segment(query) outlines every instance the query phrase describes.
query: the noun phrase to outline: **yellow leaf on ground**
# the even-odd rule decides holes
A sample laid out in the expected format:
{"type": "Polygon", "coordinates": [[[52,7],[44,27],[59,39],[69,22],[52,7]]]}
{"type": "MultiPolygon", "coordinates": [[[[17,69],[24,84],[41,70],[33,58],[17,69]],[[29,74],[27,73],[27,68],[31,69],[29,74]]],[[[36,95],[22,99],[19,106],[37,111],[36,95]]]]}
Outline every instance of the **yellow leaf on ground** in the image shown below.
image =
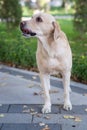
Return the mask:
{"type": "Polygon", "coordinates": [[[22,111],[24,112],[22,113],[30,113],[30,109],[26,109],[22,111]]]}
{"type": "Polygon", "coordinates": [[[75,119],[75,116],[67,115],[62,116],[65,118],[63,119],[75,119]]]}
{"type": "Polygon", "coordinates": [[[47,124],[42,130],[50,130],[50,129],[47,124]]]}
{"type": "Polygon", "coordinates": [[[87,93],[84,93],[83,96],[87,96],[87,93]]]}

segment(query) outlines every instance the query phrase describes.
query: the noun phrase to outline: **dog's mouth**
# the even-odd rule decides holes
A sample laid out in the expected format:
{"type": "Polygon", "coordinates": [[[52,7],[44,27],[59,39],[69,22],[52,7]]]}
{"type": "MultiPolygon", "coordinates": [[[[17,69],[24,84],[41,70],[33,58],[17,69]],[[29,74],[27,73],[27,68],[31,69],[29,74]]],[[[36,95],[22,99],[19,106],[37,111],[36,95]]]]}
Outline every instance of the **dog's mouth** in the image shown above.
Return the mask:
{"type": "Polygon", "coordinates": [[[30,31],[32,30],[27,29],[23,29],[23,27],[21,30],[24,36],[28,37],[29,36],[35,36],[36,34],[37,33],[30,31]]]}

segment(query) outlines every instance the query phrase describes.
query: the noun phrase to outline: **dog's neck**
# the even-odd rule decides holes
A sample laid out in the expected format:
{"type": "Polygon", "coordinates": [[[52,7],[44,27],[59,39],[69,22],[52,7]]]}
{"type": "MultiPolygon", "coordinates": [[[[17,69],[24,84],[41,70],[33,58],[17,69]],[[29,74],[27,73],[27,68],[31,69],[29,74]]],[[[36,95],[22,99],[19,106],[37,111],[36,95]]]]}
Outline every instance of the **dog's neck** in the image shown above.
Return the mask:
{"type": "Polygon", "coordinates": [[[54,39],[53,35],[48,35],[46,36],[41,37],[37,40],[39,40],[39,44],[41,44],[41,47],[42,45],[44,49],[50,57],[54,57],[52,50],[51,52],[51,47],[53,43],[54,39]]]}

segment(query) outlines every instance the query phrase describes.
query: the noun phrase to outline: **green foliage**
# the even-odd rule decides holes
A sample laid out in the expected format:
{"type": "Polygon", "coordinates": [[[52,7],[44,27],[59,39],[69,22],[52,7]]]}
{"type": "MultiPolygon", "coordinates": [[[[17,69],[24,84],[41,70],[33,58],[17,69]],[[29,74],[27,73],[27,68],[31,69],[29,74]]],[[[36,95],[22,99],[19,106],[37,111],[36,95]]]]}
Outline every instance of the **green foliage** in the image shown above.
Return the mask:
{"type": "MultiPolygon", "coordinates": [[[[8,31],[6,28],[5,24],[0,23],[0,61],[4,63],[10,63],[12,65],[25,67],[29,68],[36,67],[36,59],[35,52],[36,54],[37,43],[36,38],[24,38],[21,34],[21,32],[17,29],[12,30],[8,31]]],[[[87,35],[86,35],[83,37],[79,36],[79,35],[73,26],[73,24],[72,20],[58,20],[60,24],[62,29],[66,34],[69,39],[69,40],[73,55],[73,62],[72,75],[72,79],[82,82],[87,83],[87,35]]]]}
{"type": "Polygon", "coordinates": [[[13,27],[18,26],[21,19],[22,13],[21,5],[19,4],[19,0],[0,0],[0,18],[6,22],[8,28],[12,28],[13,27]]]}
{"type": "Polygon", "coordinates": [[[76,11],[74,19],[74,23],[76,28],[77,29],[81,32],[87,32],[87,0],[76,0],[76,11]]]}
{"type": "Polygon", "coordinates": [[[73,79],[81,82],[87,83],[87,56],[83,56],[85,55],[81,56],[76,56],[73,58],[73,62],[72,75],[73,79]]]}
{"type": "Polygon", "coordinates": [[[14,31],[9,32],[6,30],[3,31],[3,29],[0,33],[0,60],[1,62],[15,64],[17,66],[30,67],[34,67],[36,65],[35,56],[35,51],[34,49],[36,48],[31,48],[33,47],[29,45],[34,43],[35,46],[35,43],[36,39],[35,39],[32,41],[31,39],[27,39],[23,38],[19,30],[15,29],[14,31]]]}

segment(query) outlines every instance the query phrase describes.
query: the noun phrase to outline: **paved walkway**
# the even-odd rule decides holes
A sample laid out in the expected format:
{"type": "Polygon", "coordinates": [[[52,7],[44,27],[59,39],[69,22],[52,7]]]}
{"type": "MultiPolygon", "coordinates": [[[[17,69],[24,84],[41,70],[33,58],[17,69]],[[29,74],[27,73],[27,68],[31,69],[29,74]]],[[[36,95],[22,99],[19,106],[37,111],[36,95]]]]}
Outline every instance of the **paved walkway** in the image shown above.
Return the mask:
{"type": "Polygon", "coordinates": [[[41,109],[43,105],[43,93],[41,89],[40,84],[39,77],[37,73],[27,71],[13,68],[0,65],[0,130],[68,130],[87,130],[87,85],[84,85],[79,83],[71,82],[72,93],[71,94],[71,99],[73,106],[73,110],[71,111],[67,111],[63,110],[63,88],[61,80],[57,78],[51,77],[51,83],[52,89],[50,92],[52,103],[53,103],[52,108],[52,112],[49,114],[43,114],[41,113],[41,109]]]}

